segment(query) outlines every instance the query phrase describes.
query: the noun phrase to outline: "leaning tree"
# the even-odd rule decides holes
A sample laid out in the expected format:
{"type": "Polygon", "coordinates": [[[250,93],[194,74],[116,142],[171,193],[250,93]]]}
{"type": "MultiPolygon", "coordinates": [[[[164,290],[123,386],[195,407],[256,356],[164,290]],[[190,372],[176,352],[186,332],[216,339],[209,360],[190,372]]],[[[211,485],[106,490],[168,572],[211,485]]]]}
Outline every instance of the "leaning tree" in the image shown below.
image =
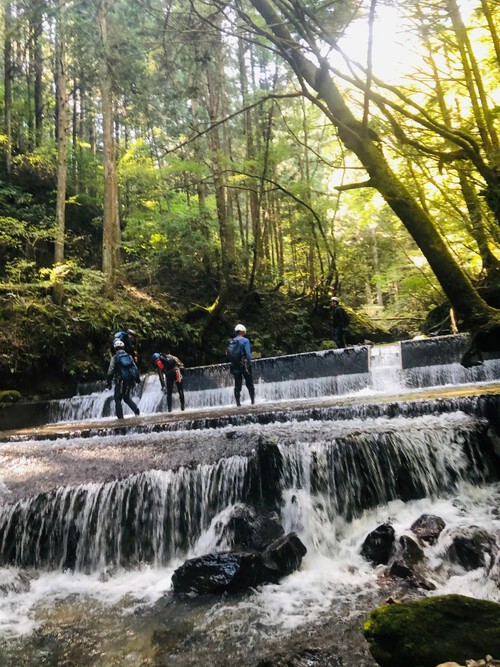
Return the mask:
{"type": "MultiPolygon", "coordinates": [[[[454,310],[462,320],[464,328],[473,332],[475,343],[482,349],[495,344],[500,328],[500,312],[485,301],[471,279],[459,264],[438,227],[438,222],[390,165],[390,158],[385,156],[379,136],[369,125],[369,104],[376,104],[390,121],[388,126],[394,140],[401,140],[401,125],[394,120],[398,113],[424,128],[428,136],[439,137],[443,146],[441,158],[443,162],[459,161],[471,164],[484,184],[486,200],[498,220],[494,194],[500,191],[500,172],[494,127],[485,137],[483,127],[478,127],[475,132],[452,126],[423,108],[402,91],[390,86],[390,96],[374,90],[374,78],[369,65],[365,68],[351,64],[348,75],[342,74],[325,54],[339,50],[338,42],[341,32],[332,28],[335,23],[335,14],[344,3],[304,2],[300,0],[251,0],[228,4],[213,0],[226,15],[228,22],[236,20],[243,23],[258,40],[278,52],[294,73],[302,94],[319,107],[335,128],[343,145],[355,155],[367,173],[368,177],[360,186],[377,190],[401,221],[424,255],[454,310]],[[363,93],[357,112],[352,93],[354,89],[363,93]],[[492,150],[486,150],[486,139],[491,143],[492,150]]],[[[490,118],[489,110],[484,108],[480,118],[490,118]]],[[[436,150],[429,147],[429,154],[436,150]]]]}

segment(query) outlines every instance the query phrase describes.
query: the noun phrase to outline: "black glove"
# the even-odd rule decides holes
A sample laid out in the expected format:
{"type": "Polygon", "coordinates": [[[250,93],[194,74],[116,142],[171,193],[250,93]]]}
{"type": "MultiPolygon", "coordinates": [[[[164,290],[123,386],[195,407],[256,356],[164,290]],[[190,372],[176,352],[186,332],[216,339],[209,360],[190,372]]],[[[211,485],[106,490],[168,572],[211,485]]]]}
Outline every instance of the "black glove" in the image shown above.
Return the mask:
{"type": "Polygon", "coordinates": [[[106,388],[109,390],[111,390],[112,386],[112,382],[111,380],[107,380],[106,383],[106,388]]]}

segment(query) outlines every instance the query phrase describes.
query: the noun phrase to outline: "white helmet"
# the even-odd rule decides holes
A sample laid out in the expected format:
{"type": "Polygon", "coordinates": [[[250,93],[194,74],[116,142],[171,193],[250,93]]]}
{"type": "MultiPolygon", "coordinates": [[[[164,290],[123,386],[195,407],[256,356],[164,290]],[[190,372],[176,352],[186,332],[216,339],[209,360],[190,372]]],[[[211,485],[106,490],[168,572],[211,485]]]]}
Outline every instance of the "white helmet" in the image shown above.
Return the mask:
{"type": "Polygon", "coordinates": [[[235,332],[237,333],[239,332],[246,333],[246,328],[245,326],[241,324],[237,324],[235,327],[235,332]]]}
{"type": "Polygon", "coordinates": [[[120,339],[116,339],[113,341],[113,345],[115,349],[120,348],[124,348],[125,346],[124,342],[120,339]]]}

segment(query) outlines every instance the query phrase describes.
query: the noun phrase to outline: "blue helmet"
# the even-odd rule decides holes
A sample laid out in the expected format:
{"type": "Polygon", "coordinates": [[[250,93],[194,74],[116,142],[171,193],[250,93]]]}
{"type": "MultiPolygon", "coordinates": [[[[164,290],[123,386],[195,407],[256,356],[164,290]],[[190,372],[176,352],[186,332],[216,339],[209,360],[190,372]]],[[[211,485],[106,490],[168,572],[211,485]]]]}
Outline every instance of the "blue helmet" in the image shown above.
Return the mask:
{"type": "Polygon", "coordinates": [[[160,354],[156,352],[154,354],[153,352],[152,358],[153,362],[156,362],[159,358],[160,360],[160,354]]]}

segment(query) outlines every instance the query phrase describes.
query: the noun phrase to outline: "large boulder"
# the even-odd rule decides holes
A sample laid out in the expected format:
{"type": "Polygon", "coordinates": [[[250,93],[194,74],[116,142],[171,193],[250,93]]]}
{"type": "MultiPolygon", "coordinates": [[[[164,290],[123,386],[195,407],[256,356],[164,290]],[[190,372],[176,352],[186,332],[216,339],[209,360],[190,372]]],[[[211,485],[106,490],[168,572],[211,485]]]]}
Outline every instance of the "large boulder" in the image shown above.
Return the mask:
{"type": "Polygon", "coordinates": [[[221,532],[221,536],[229,546],[231,550],[240,551],[262,551],[272,542],[280,537],[285,533],[277,513],[273,511],[258,512],[252,507],[245,505],[237,505],[233,509],[227,523],[223,528],[221,532]]]}
{"type": "Polygon", "coordinates": [[[281,537],[268,546],[263,553],[249,552],[226,552],[207,554],[187,561],[175,571],[172,577],[173,590],[175,594],[192,596],[210,594],[237,593],[265,583],[276,583],[283,577],[298,569],[307,550],[301,541],[293,532],[281,537]]]}
{"type": "Polygon", "coordinates": [[[382,564],[386,565],[394,553],[395,547],[395,532],[393,527],[389,524],[382,524],[372,531],[365,539],[361,548],[361,555],[367,560],[377,565],[382,564]]]}
{"type": "Polygon", "coordinates": [[[363,633],[369,644],[371,654],[381,667],[434,667],[441,662],[454,661],[464,664],[466,660],[483,658],[487,654],[500,656],[500,604],[458,595],[447,595],[382,606],[372,611],[363,628],[363,633]]]}

